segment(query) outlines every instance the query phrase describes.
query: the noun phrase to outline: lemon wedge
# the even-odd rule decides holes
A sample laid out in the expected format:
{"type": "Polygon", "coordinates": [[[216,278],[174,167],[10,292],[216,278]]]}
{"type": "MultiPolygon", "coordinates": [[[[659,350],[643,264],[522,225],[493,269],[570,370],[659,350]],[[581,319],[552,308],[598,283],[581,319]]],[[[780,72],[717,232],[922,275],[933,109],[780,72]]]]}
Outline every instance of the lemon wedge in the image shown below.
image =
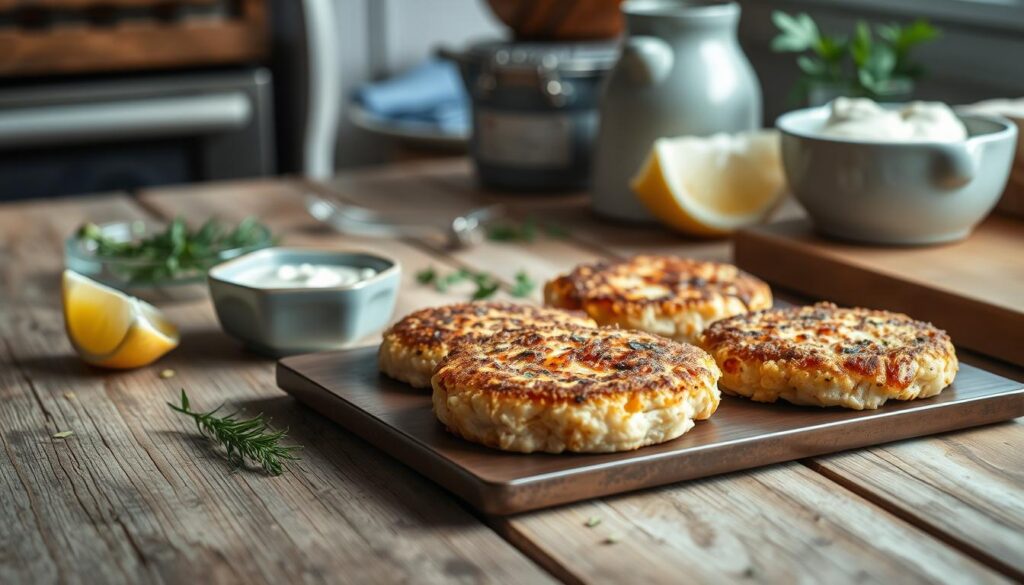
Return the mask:
{"type": "Polygon", "coordinates": [[[130,369],[150,364],[177,346],[179,342],[178,330],[158,309],[139,299],[125,294],[67,269],[63,274],[62,291],[66,329],[72,345],[83,360],[93,365],[118,369],[130,369]]]}
{"type": "Polygon", "coordinates": [[[687,136],[657,140],[641,169],[631,182],[631,187],[640,201],[663,223],[685,233],[702,236],[720,236],[764,220],[781,198],[785,181],[781,161],[779,136],[776,131],[766,130],[739,134],[718,134],[706,137],[687,136]]]}

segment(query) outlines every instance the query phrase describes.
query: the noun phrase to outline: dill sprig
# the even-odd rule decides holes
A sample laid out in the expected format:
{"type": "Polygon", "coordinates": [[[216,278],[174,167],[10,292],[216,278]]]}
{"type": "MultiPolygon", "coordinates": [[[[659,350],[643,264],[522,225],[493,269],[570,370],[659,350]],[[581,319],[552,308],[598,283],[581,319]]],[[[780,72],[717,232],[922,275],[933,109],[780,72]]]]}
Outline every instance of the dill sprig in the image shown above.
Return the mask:
{"type": "Polygon", "coordinates": [[[253,418],[240,420],[236,418],[237,413],[224,416],[215,416],[222,406],[205,413],[192,411],[186,392],[181,389],[181,404],[166,403],[174,410],[193,418],[198,430],[226,448],[228,460],[240,466],[248,459],[257,463],[270,475],[280,475],[284,468],[284,461],[292,461],[300,459],[292,453],[301,448],[296,446],[284,446],[279,443],[287,434],[286,430],[268,432],[268,425],[262,414],[253,418]]]}

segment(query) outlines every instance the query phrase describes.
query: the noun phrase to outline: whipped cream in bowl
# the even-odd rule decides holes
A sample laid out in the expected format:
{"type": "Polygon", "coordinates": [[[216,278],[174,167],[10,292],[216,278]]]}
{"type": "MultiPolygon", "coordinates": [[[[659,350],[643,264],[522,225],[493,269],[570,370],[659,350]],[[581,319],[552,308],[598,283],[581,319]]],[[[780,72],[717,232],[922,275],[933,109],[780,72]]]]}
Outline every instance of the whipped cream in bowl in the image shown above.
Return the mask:
{"type": "Polygon", "coordinates": [[[897,108],[885,107],[867,98],[838,98],[829,104],[829,114],[820,131],[822,136],[827,136],[881,142],[935,141],[950,142],[966,140],[968,136],[967,129],[949,106],[940,102],[912,102],[897,108]]]}
{"type": "Polygon", "coordinates": [[[776,127],[780,130],[783,166],[790,189],[809,214],[818,232],[837,238],[873,244],[917,245],[954,241],[966,237],[996,204],[1006,183],[1012,161],[1017,129],[1010,121],[998,116],[967,114],[935,101],[880,105],[864,98],[839,98],[826,106],[788,112],[777,120],[776,127]]]}

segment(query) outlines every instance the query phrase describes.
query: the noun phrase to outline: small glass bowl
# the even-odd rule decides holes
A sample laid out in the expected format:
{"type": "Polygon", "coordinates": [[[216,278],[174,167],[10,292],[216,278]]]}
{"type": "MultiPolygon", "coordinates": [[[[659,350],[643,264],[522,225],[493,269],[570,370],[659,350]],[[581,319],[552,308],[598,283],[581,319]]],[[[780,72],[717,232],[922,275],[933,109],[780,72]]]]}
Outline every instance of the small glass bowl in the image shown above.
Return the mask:
{"type": "MultiPolygon", "coordinates": [[[[202,283],[209,269],[222,262],[272,245],[274,239],[268,228],[260,224],[257,242],[247,246],[216,250],[208,256],[200,259],[198,268],[178,273],[172,278],[150,279],[146,274],[163,267],[163,261],[149,259],[106,257],[97,255],[95,243],[80,238],[76,233],[67,239],[65,245],[65,264],[67,268],[110,286],[125,291],[142,292],[142,296],[176,286],[202,283]]],[[[98,226],[105,236],[119,242],[137,241],[165,232],[167,224],[139,220],[138,221],[105,223],[98,226]]]]}

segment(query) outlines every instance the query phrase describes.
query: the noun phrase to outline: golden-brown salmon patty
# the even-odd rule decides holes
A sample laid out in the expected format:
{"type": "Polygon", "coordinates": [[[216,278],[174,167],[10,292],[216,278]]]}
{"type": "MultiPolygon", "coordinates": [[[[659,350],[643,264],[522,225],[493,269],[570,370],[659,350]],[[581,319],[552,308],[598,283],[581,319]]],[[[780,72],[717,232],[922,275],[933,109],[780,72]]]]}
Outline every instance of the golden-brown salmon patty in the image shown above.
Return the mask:
{"type": "Polygon", "coordinates": [[[695,344],[702,330],[715,320],[771,307],[772,297],[769,285],[729,264],[662,256],[641,255],[622,261],[580,265],[571,272],[548,282],[545,288],[545,300],[548,305],[573,310],[582,310],[602,325],[617,325],[624,328],[644,331],[695,344]]]}
{"type": "Polygon", "coordinates": [[[471,441],[504,450],[522,452],[608,452],[628,450],[675,439],[691,428],[694,420],[706,419],[718,408],[720,372],[713,359],[699,348],[645,333],[611,328],[548,329],[508,332],[458,343],[439,365],[432,379],[434,412],[450,431],[471,441]]]}
{"type": "Polygon", "coordinates": [[[448,352],[453,342],[461,338],[485,338],[501,331],[554,326],[595,327],[594,321],[581,313],[505,302],[472,302],[429,308],[413,312],[396,323],[384,333],[379,353],[379,366],[381,371],[389,376],[420,388],[429,387],[432,373],[437,364],[448,352]]]}
{"type": "Polygon", "coordinates": [[[914,320],[903,314],[859,308],[840,308],[830,302],[815,305],[772,310],[738,316],[714,323],[703,334],[700,343],[716,360],[723,372],[721,389],[762,402],[773,402],[779,399],[802,405],[839,406],[860,410],[877,408],[890,399],[907,400],[937,395],[952,382],[959,367],[953,344],[946,333],[930,324],[914,320]]]}

